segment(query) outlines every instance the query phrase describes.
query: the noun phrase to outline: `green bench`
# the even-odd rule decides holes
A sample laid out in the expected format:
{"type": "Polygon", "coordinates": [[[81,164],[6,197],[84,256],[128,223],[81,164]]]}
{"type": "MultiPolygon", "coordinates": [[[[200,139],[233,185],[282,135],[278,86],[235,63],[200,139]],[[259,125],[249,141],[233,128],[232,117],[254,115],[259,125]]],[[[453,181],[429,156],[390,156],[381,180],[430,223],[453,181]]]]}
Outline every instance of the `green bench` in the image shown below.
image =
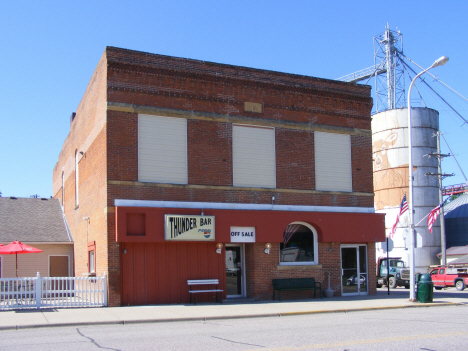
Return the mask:
{"type": "Polygon", "coordinates": [[[273,301],[275,298],[275,291],[278,291],[279,301],[281,301],[281,291],[294,290],[314,290],[314,299],[315,297],[317,289],[320,294],[320,298],[322,298],[321,282],[315,282],[315,278],[286,278],[284,279],[272,279],[273,287],[273,301]]]}

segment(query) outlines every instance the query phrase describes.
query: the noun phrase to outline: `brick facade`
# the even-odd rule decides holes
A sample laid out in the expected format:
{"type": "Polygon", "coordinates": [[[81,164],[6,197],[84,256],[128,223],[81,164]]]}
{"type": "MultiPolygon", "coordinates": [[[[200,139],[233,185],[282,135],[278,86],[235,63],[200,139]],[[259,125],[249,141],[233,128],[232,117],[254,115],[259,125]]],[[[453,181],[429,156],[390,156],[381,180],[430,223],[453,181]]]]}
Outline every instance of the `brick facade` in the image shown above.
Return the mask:
{"type": "MultiPolygon", "coordinates": [[[[122,243],[116,242],[115,199],[252,204],[271,204],[274,195],[274,205],[331,206],[359,208],[373,208],[370,114],[372,106],[370,87],[304,76],[164,56],[108,47],[101,58],[80,104],[54,170],[54,197],[61,199],[64,191],[64,210],[75,241],[75,276],[88,273],[87,258],[87,242],[96,241],[96,275],[107,273],[109,278],[109,305],[118,306],[125,300],[122,296],[122,243]],[[138,182],[138,113],[187,119],[188,184],[182,185],[138,182]],[[236,124],[275,127],[276,165],[276,189],[233,187],[232,126],[236,124]],[[353,193],[315,190],[314,131],[351,135],[353,193]],[[80,155],[79,168],[79,205],[75,206],[75,152],[80,155]],[[261,112],[252,112],[244,107],[251,102],[261,105],[261,112]],[[65,180],[64,190],[61,185],[63,172],[65,180]]],[[[329,242],[325,232],[319,244],[319,266],[279,267],[279,243],[274,241],[270,256],[263,253],[263,243],[245,245],[247,295],[259,299],[271,299],[271,278],[313,276],[326,287],[329,271],[333,288],[339,290],[341,278],[340,257],[340,242],[329,242]]],[[[373,274],[374,254],[374,241],[362,242],[361,237],[348,238],[347,243],[367,244],[369,272],[373,274]]],[[[369,274],[369,293],[375,293],[375,276],[369,274]]],[[[383,226],[375,232],[375,240],[384,240],[383,226]]],[[[291,298],[302,295],[291,293],[291,298]]]]}

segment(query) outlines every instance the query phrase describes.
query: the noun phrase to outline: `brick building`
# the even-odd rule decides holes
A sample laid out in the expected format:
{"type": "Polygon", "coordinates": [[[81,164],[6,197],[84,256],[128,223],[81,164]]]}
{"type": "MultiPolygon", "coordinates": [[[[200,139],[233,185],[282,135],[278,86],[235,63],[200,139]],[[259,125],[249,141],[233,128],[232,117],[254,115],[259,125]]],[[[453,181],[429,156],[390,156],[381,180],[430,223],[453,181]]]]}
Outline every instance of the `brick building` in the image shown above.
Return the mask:
{"type": "MultiPolygon", "coordinates": [[[[75,243],[75,276],[107,273],[109,278],[109,305],[124,305],[189,302],[187,279],[219,278],[224,298],[243,297],[272,299],[271,279],[285,277],[315,277],[326,288],[329,273],[334,294],[375,294],[374,245],[385,238],[383,215],[373,213],[373,200],[370,117],[371,108],[370,87],[310,77],[152,54],[111,47],[107,47],[76,111],[71,118],[70,132],[65,141],[53,174],[54,197],[61,200],[75,243]]],[[[311,292],[292,292],[283,298],[309,297],[311,292]]]]}

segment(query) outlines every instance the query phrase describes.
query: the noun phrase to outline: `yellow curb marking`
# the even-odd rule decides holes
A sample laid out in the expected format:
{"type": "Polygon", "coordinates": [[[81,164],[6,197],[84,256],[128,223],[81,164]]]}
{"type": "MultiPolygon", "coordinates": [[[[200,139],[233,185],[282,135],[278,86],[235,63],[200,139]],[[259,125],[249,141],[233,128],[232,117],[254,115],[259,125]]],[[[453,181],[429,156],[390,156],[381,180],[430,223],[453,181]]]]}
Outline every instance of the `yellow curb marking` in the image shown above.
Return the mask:
{"type": "MultiPolygon", "coordinates": [[[[460,331],[462,332],[457,332],[442,334],[429,334],[409,336],[405,336],[389,338],[373,339],[369,339],[350,341],[346,341],[328,344],[317,344],[307,345],[296,347],[289,347],[267,348],[263,348],[260,350],[271,351],[288,351],[301,350],[314,349],[335,347],[365,344],[379,343],[383,343],[393,341],[402,341],[433,338],[448,337],[468,335],[468,331],[460,331]]],[[[257,351],[257,349],[249,351],[257,351]]]]}

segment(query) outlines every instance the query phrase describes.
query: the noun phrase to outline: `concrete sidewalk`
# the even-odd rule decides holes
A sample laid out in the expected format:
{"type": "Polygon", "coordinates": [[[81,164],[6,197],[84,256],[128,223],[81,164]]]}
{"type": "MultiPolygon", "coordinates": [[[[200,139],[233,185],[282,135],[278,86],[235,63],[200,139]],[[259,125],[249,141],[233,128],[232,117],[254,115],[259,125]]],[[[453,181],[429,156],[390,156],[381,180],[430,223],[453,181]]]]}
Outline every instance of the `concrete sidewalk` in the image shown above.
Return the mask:
{"type": "Polygon", "coordinates": [[[267,317],[301,314],[349,312],[377,309],[427,307],[468,304],[468,290],[460,292],[454,289],[450,289],[443,291],[434,291],[433,303],[409,302],[409,290],[401,289],[391,290],[390,296],[385,289],[380,289],[376,295],[340,297],[294,301],[279,301],[243,302],[238,300],[234,302],[192,304],[160,305],[120,307],[54,309],[0,311],[0,330],[60,326],[77,326],[103,324],[153,323],[162,322],[193,321],[200,320],[242,318],[267,317]]]}

